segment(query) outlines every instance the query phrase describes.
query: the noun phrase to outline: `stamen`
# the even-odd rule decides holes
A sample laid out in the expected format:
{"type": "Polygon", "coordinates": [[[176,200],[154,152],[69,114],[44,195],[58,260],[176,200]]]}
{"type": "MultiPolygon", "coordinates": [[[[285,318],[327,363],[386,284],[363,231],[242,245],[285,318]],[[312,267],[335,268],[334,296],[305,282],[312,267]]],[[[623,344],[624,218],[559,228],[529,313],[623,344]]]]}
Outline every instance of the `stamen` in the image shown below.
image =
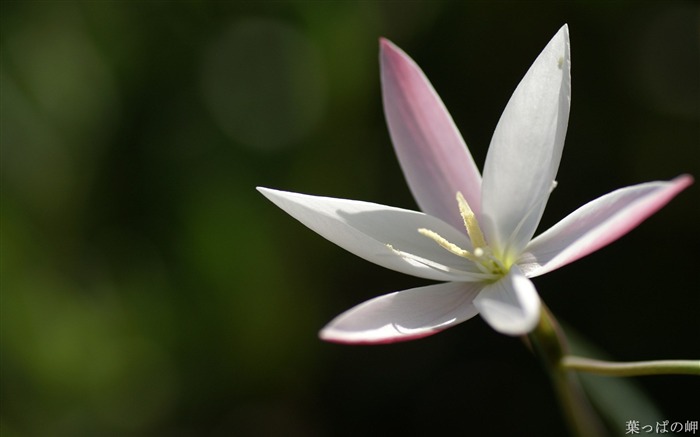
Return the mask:
{"type": "Polygon", "coordinates": [[[487,246],[482,232],[475,216],[461,192],[457,191],[456,196],[459,207],[460,213],[464,221],[465,227],[474,247],[477,248],[487,246]]]}
{"type": "Polygon", "coordinates": [[[442,247],[448,251],[458,256],[474,260],[474,257],[469,251],[462,249],[456,245],[450,242],[435,232],[425,228],[421,228],[417,230],[420,234],[430,238],[442,247]]]}
{"type": "Polygon", "coordinates": [[[409,261],[417,263],[440,270],[445,271],[444,267],[434,262],[419,256],[406,252],[396,249],[390,244],[386,244],[386,247],[392,251],[395,254],[409,261]]]}
{"type": "Polygon", "coordinates": [[[419,256],[406,252],[396,249],[390,244],[386,244],[386,247],[390,249],[393,253],[399,256],[409,262],[413,264],[418,264],[422,265],[438,270],[443,271],[447,271],[446,267],[434,262],[419,256]]]}
{"type": "Polygon", "coordinates": [[[395,255],[399,256],[408,262],[414,265],[420,265],[442,272],[450,274],[456,274],[463,275],[463,280],[466,282],[472,282],[490,280],[494,277],[492,273],[483,267],[478,269],[483,273],[479,273],[467,270],[463,270],[441,264],[427,259],[414,254],[396,249],[390,244],[386,244],[386,247],[392,251],[395,255]]]}
{"type": "Polygon", "coordinates": [[[492,250],[487,244],[476,217],[461,192],[456,192],[456,198],[458,203],[460,214],[473,247],[473,252],[465,250],[447,240],[436,232],[425,228],[419,228],[418,233],[431,239],[441,247],[452,254],[472,261],[480,273],[469,271],[462,271],[421,257],[416,255],[398,250],[389,244],[386,245],[392,252],[411,264],[423,266],[449,273],[463,274],[473,280],[492,280],[505,274],[508,270],[502,260],[494,254],[492,250]]]}

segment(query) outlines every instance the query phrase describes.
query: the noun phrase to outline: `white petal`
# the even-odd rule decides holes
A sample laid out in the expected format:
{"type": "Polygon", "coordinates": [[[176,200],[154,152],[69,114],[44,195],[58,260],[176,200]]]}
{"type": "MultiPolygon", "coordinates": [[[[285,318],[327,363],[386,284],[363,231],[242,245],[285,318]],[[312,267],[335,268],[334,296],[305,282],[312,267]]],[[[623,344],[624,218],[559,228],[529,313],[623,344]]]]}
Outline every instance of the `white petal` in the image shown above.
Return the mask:
{"type": "Polygon", "coordinates": [[[529,333],[538,323],[540,312],[540,299],[534,286],[530,280],[524,276],[518,267],[514,265],[506,276],[493,283],[486,286],[473,302],[486,322],[498,332],[509,335],[523,335],[529,333]]]}
{"type": "Polygon", "coordinates": [[[628,187],[609,193],[582,206],[548,230],[531,241],[518,263],[530,278],[552,271],[587,255],[609,244],[629,232],[643,221],[665,205],[674,197],[693,182],[692,177],[685,175],[668,182],[651,182],[628,187]]]}
{"type": "Polygon", "coordinates": [[[432,239],[419,234],[418,228],[427,228],[441,235],[448,240],[466,250],[471,248],[468,237],[441,220],[422,213],[366,202],[326,197],[313,196],[258,187],[259,191],[280,208],[325,238],[356,255],[381,266],[418,277],[442,281],[456,280],[460,281],[481,280],[483,276],[470,261],[450,253],[436,244],[432,239]],[[397,256],[397,251],[405,252],[405,256],[397,256]]]}
{"type": "Polygon", "coordinates": [[[507,105],[495,130],[487,156],[483,175],[482,194],[482,211],[484,231],[489,242],[500,253],[519,254],[534,233],[549,195],[559,165],[568,123],[570,100],[570,65],[568,27],[564,25],[540,54],[519,84],[507,105]]]}
{"type": "Polygon", "coordinates": [[[428,336],[472,318],[478,313],[472,302],[483,285],[472,283],[444,283],[396,292],[378,297],[365,302],[347,311],[334,319],[320,333],[320,337],[325,340],[335,342],[361,344],[379,344],[410,340],[428,336]]]}
{"type": "Polygon", "coordinates": [[[463,226],[455,197],[457,191],[461,191],[477,214],[480,207],[481,185],[481,176],[468,149],[445,106],[422,71],[408,55],[386,39],[381,39],[381,71],[384,111],[394,147],[407,182],[421,210],[443,220],[461,230],[463,226]]]}

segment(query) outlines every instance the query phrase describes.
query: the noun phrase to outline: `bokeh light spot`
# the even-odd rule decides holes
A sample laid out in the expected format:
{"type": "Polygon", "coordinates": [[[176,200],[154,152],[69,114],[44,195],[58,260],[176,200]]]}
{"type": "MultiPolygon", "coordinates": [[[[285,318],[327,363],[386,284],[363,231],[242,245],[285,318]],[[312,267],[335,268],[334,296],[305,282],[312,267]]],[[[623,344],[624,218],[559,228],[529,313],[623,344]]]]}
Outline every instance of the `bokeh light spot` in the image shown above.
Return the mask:
{"type": "Polygon", "coordinates": [[[320,119],[326,98],[325,76],[321,64],[320,57],[310,40],[293,27],[275,20],[247,19],[232,24],[219,38],[212,42],[204,58],[202,69],[202,89],[206,103],[219,127],[236,142],[248,147],[262,149],[275,149],[295,144],[310,132],[320,119]]]}

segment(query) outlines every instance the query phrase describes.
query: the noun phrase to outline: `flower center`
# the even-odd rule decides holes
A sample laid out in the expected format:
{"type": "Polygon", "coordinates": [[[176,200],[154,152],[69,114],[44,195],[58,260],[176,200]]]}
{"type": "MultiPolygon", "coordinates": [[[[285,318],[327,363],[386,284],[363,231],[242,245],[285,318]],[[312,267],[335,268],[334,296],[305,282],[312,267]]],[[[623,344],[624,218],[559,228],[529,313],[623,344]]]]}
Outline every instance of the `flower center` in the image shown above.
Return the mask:
{"type": "Polygon", "coordinates": [[[456,192],[456,199],[458,203],[460,214],[464,222],[465,228],[473,246],[473,251],[470,252],[450,242],[434,231],[424,228],[417,229],[419,233],[433,240],[443,248],[451,253],[474,262],[477,267],[484,273],[502,276],[507,273],[509,266],[507,266],[493,254],[493,252],[486,242],[475,215],[461,192],[456,192]]]}

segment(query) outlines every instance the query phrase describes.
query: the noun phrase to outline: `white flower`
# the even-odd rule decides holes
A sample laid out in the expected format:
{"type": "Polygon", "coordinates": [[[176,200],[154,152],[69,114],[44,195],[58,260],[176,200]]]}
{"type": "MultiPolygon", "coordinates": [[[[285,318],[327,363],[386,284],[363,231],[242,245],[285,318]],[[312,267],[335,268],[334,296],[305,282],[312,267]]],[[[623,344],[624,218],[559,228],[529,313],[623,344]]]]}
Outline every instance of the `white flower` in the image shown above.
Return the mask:
{"type": "Polygon", "coordinates": [[[481,176],[465,144],[444,105],[418,66],[403,52],[387,40],[381,40],[381,74],[385,112],[394,147],[410,189],[423,213],[366,202],[315,196],[258,188],[268,199],[320,235],[364,259],[393,270],[444,283],[395,292],[369,300],[338,316],[319,333],[322,339],[344,343],[387,343],[424,337],[479,315],[497,331],[509,335],[522,335],[532,330],[538,322],[541,301],[530,278],[547,273],[593,252],[624,235],[692,183],[692,177],[684,175],[673,180],[641,184],[614,191],[588,203],[539,236],[532,239],[554,185],[568,124],[570,101],[570,63],[568,29],[565,24],[543,50],[513,93],[495,130],[481,176]]]}

